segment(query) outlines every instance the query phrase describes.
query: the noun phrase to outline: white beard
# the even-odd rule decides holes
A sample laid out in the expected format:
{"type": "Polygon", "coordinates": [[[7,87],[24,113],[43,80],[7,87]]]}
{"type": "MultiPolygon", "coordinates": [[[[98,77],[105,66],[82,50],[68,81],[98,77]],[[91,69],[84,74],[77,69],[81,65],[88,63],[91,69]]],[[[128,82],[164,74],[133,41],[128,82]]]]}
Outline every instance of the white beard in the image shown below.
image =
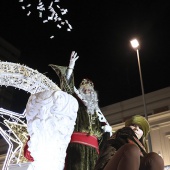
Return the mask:
{"type": "Polygon", "coordinates": [[[90,114],[94,114],[96,109],[100,108],[98,106],[98,100],[97,93],[94,91],[89,94],[84,94],[82,90],[83,89],[79,89],[80,94],[82,98],[83,103],[84,103],[87,108],[87,112],[90,114]]]}

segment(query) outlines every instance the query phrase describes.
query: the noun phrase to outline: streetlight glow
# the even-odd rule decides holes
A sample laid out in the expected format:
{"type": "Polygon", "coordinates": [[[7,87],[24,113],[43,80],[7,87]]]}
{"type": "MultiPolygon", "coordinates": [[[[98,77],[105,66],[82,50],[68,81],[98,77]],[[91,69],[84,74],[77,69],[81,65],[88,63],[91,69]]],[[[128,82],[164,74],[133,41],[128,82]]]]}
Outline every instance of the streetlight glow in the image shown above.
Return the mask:
{"type": "Polygon", "coordinates": [[[134,49],[138,49],[139,45],[139,43],[137,39],[134,39],[130,41],[131,44],[134,49]]]}

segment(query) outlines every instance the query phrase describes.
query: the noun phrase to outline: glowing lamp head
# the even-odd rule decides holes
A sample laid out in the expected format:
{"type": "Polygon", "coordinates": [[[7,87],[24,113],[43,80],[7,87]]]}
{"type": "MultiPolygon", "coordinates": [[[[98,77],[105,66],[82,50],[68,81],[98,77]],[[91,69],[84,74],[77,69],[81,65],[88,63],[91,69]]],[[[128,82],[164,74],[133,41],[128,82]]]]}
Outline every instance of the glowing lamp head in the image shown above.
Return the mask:
{"type": "Polygon", "coordinates": [[[134,39],[130,41],[131,44],[133,48],[137,50],[139,47],[139,43],[137,39],[134,39]]]}

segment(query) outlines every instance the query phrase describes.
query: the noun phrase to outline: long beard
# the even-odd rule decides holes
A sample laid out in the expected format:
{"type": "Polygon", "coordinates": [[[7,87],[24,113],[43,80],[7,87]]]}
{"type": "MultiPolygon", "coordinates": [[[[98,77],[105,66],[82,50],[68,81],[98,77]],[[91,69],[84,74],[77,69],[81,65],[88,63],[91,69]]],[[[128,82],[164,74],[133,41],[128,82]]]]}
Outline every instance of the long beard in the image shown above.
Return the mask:
{"type": "Polygon", "coordinates": [[[93,92],[89,94],[84,94],[80,89],[80,93],[82,97],[82,100],[87,108],[87,112],[90,114],[94,114],[96,109],[98,109],[98,102],[97,93],[95,92],[93,92]]]}

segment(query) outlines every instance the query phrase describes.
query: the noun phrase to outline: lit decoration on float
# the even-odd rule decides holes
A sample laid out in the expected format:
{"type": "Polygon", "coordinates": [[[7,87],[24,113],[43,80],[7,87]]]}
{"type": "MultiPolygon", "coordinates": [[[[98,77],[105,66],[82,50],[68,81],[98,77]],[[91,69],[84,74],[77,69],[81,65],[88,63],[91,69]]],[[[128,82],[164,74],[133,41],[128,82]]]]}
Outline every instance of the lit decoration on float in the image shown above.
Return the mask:
{"type": "Polygon", "coordinates": [[[6,62],[0,62],[0,83],[1,87],[3,85],[7,87],[7,86],[11,86],[16,88],[21,89],[32,94],[33,94],[47,90],[60,90],[60,89],[57,85],[44,75],[40,73],[36,70],[34,70],[26,66],[14,63],[6,62]]]}
{"type": "Polygon", "coordinates": [[[9,133],[1,128],[1,133],[4,138],[7,142],[9,146],[7,156],[4,163],[3,170],[7,170],[9,166],[14,163],[19,164],[27,160],[22,160],[23,156],[23,148],[29,136],[30,138],[27,143],[28,147],[28,151],[30,151],[31,155],[35,160],[29,164],[28,170],[44,170],[48,169],[53,170],[63,170],[65,161],[66,154],[66,150],[71,138],[71,135],[73,132],[78,109],[78,103],[76,99],[71,95],[67,93],[62,91],[59,87],[48,78],[36,70],[34,70],[26,66],[14,63],[6,62],[0,62],[0,85],[3,85],[7,87],[10,86],[21,89],[27,92],[31,93],[26,106],[23,116],[25,116],[27,124],[21,120],[22,116],[20,114],[5,110],[1,107],[1,112],[2,118],[6,115],[10,116],[10,121],[8,118],[4,118],[3,122],[0,123],[4,125],[9,129],[9,133]],[[17,146],[14,150],[14,144],[12,144],[16,142],[17,146]]]}
{"type": "Polygon", "coordinates": [[[6,157],[3,165],[2,170],[7,170],[10,163],[11,154],[13,149],[13,145],[9,138],[6,134],[4,130],[0,127],[0,132],[2,136],[8,144],[9,146],[8,150],[7,151],[6,157]]]}
{"type": "MultiPolygon", "coordinates": [[[[18,164],[26,162],[28,162],[28,160],[23,156],[24,152],[23,148],[28,139],[28,137],[27,126],[25,122],[20,119],[25,119],[25,113],[21,114],[14,112],[1,108],[0,109],[0,114],[1,118],[3,121],[4,128],[0,127],[0,132],[3,137],[8,144],[9,146],[3,169],[5,169],[9,166],[10,162],[13,164],[18,164]],[[5,128],[6,130],[3,129],[5,128]]],[[[2,122],[1,123],[2,125],[2,122]]]]}

